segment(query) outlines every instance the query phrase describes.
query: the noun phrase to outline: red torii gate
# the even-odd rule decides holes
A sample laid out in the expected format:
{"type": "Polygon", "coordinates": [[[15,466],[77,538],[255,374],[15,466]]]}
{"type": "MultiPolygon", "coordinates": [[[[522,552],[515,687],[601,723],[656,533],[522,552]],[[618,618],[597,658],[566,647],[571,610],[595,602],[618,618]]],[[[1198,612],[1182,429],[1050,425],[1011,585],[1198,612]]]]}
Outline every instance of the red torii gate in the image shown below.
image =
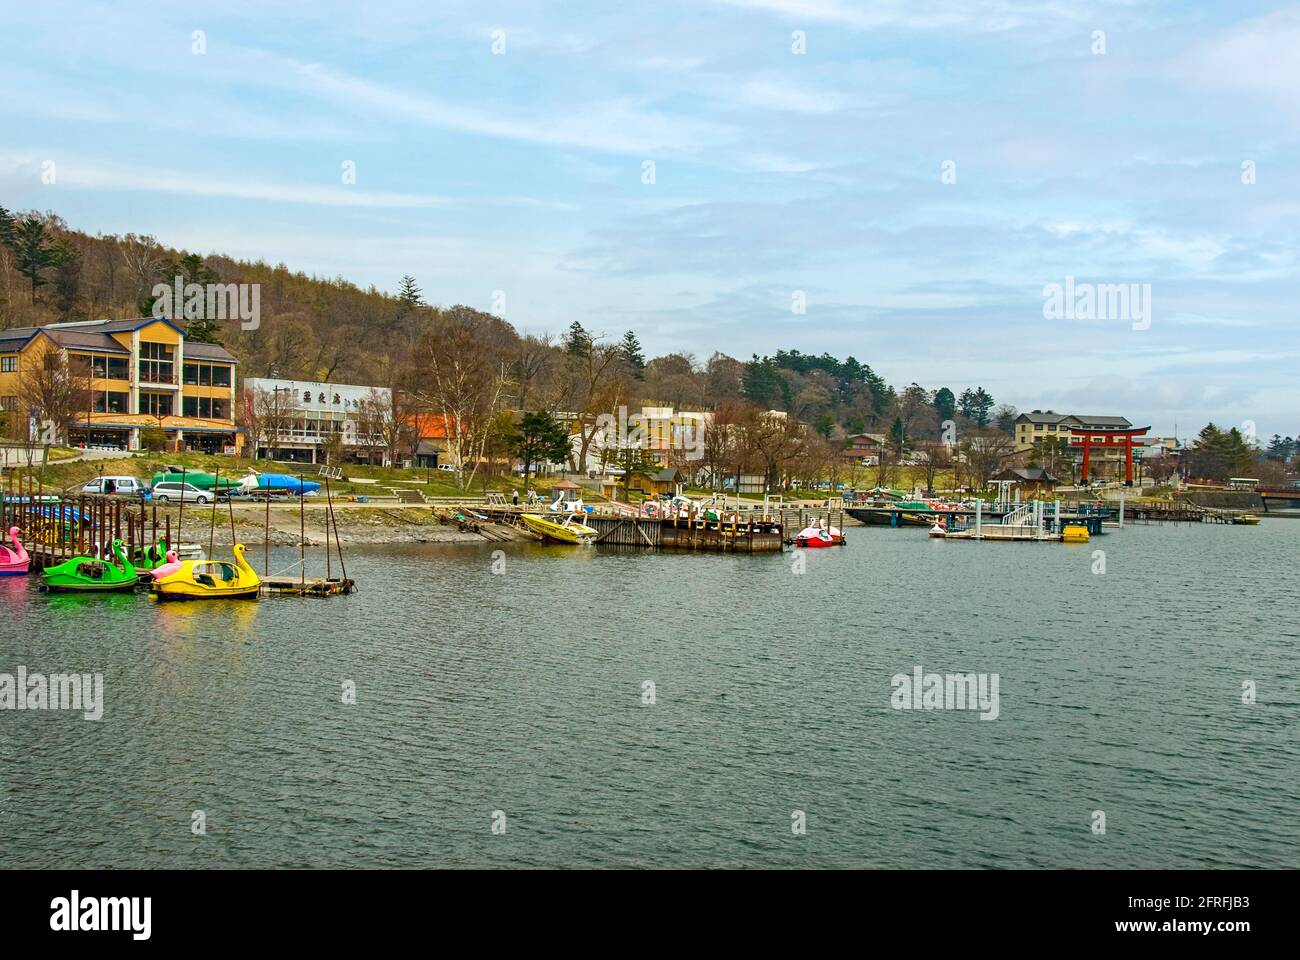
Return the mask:
{"type": "Polygon", "coordinates": [[[1088,473],[1091,451],[1094,446],[1106,448],[1123,447],[1125,451],[1125,478],[1128,485],[1133,483],[1133,451],[1135,440],[1146,434],[1150,427],[1113,428],[1093,428],[1071,427],[1071,447],[1082,447],[1082,478],[1084,483],[1088,483],[1088,473]]]}

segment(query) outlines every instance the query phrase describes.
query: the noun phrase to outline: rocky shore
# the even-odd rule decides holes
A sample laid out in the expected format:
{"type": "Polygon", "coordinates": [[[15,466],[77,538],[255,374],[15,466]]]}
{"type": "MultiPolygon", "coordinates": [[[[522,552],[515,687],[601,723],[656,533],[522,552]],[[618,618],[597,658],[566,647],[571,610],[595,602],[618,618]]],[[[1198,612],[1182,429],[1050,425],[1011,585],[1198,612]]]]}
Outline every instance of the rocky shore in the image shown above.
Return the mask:
{"type": "MultiPolygon", "coordinates": [[[[297,546],[303,536],[309,546],[322,546],[326,541],[326,526],[330,517],[323,507],[309,506],[301,518],[297,506],[272,505],[268,516],[265,506],[241,504],[231,509],[221,504],[214,513],[212,507],[186,507],[181,525],[181,541],[229,547],[232,542],[231,514],[234,518],[234,539],[249,545],[268,542],[273,546],[297,546]]],[[[487,539],[472,531],[462,531],[456,525],[440,523],[429,507],[342,507],[335,505],[334,525],[342,545],[425,543],[486,543],[487,539]]],[[[160,527],[164,515],[170,515],[174,531],[180,514],[177,509],[168,509],[165,514],[159,510],[160,527]]],[[[336,535],[332,526],[328,537],[332,542],[336,535]]]]}

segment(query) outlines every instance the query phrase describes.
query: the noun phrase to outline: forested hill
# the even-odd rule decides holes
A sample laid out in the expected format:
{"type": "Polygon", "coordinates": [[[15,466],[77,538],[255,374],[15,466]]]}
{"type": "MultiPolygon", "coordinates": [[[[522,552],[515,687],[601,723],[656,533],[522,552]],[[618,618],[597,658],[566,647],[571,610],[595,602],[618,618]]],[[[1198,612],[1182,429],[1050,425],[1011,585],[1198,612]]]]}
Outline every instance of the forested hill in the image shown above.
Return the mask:
{"type": "Polygon", "coordinates": [[[730,404],[785,410],[829,436],[902,428],[912,437],[936,436],[944,419],[1009,429],[1014,409],[996,404],[984,389],[888,385],[865,361],[780,349],[770,356],[742,360],[716,353],[706,359],[679,352],[647,360],[633,331],[589,332],[577,324],[557,338],[522,337],[505,321],[466,306],[430,306],[414,278],[402,278],[398,294],[362,288],[344,278],[315,277],[261,261],[251,262],[216,254],[204,256],[170,247],[147,235],[93,236],[71,228],[54,213],[13,213],[0,206],[0,328],[73,320],[142,316],[152,312],[154,285],[171,282],[260,284],[260,323],[255,330],[242,330],[236,321],[190,323],[190,336],[221,342],[240,359],[242,376],[268,376],[392,386],[420,379],[412,364],[440,347],[430,337],[445,322],[473,328],[474,339],[511,372],[509,391],[515,406],[578,410],[608,400],[670,404],[683,409],[713,409],[730,404]],[[582,382],[575,385],[572,358],[586,357],[582,382]]]}

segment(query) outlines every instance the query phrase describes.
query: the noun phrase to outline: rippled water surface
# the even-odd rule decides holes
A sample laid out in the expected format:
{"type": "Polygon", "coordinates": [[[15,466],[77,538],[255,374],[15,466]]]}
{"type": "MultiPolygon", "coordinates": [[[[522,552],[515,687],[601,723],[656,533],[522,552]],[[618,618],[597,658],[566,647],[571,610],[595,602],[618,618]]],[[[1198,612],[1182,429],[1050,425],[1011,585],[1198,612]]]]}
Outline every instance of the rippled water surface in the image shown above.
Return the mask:
{"type": "MultiPolygon", "coordinates": [[[[850,528],[847,548],[807,552],[805,573],[794,574],[795,556],[661,555],[525,545],[496,546],[373,548],[346,558],[363,590],[351,598],[158,605],[145,596],[49,597],[22,579],[0,579],[0,670],[103,672],[108,693],[102,722],[66,713],[0,710],[0,863],[9,867],[493,866],[1086,867],[1300,866],[1300,619],[1295,610],[1300,521],[1273,520],[1256,528],[1133,526],[1081,546],[936,542],[919,530],[850,528]],[[891,677],[920,665],[927,671],[998,673],[1001,716],[989,723],[971,712],[891,710],[891,677]],[[806,812],[807,835],[791,832],[794,810],[806,812]],[[1094,810],[1106,812],[1106,835],[1090,830],[1094,810]],[[357,704],[341,703],[344,681],[356,683],[357,704]],[[1256,684],[1258,703],[1241,703],[1245,680],[1256,684]],[[206,815],[206,835],[190,830],[197,810],[206,815]],[[492,833],[494,810],[505,813],[505,834],[492,833]],[[1106,573],[1093,574],[1096,549],[1105,550],[1106,573]],[[654,681],[654,704],[643,704],[644,681],[654,681]]],[[[273,568],[297,555],[276,552],[273,568]]]]}

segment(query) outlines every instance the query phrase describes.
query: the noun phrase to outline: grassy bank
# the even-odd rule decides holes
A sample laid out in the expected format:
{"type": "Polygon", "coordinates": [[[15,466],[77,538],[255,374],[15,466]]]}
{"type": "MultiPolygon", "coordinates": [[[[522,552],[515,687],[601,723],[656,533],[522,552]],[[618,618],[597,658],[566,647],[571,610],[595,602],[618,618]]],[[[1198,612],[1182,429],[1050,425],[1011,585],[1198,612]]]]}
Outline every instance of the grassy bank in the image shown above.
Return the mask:
{"type": "MultiPolygon", "coordinates": [[[[65,462],[67,457],[52,461],[42,470],[38,462],[33,468],[46,488],[72,492],[96,477],[113,475],[134,476],[150,482],[156,474],[170,467],[182,467],[192,472],[219,473],[224,477],[241,478],[253,471],[301,476],[308,480],[318,480],[318,465],[296,464],[193,453],[144,453],[87,461],[65,462]]],[[[330,482],[331,492],[341,497],[375,494],[389,495],[388,487],[417,490],[429,497],[482,496],[485,491],[500,491],[508,497],[516,489],[523,497],[523,481],[519,478],[491,477],[485,482],[477,477],[471,491],[457,488],[454,475],[448,471],[407,469],[348,464],[343,466],[344,480],[330,482]]],[[[532,489],[548,493],[556,479],[533,479],[530,484],[532,489]]],[[[72,450],[66,456],[76,455],[72,450]]]]}

